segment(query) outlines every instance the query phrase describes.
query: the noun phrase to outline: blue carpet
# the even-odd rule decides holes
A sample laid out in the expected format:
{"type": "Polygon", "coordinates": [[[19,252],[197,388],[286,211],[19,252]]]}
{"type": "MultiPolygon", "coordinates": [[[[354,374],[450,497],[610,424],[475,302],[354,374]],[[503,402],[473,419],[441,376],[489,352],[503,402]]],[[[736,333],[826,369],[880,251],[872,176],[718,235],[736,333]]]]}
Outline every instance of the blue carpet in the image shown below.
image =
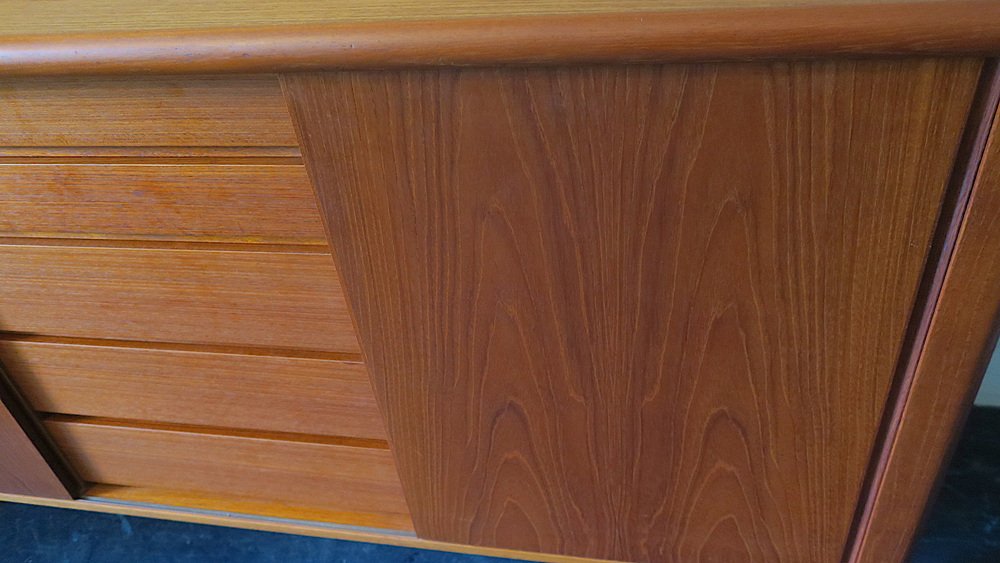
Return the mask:
{"type": "Polygon", "coordinates": [[[372,561],[392,563],[497,563],[510,560],[503,559],[282,534],[26,505],[0,503],[0,561],[7,563],[139,563],[201,563],[221,561],[236,563],[288,563],[311,562],[348,563],[372,561]]]}
{"type": "Polygon", "coordinates": [[[1000,561],[1000,408],[975,407],[972,411],[945,476],[937,498],[927,518],[921,538],[915,544],[911,559],[911,563],[992,563],[1000,561]]]}

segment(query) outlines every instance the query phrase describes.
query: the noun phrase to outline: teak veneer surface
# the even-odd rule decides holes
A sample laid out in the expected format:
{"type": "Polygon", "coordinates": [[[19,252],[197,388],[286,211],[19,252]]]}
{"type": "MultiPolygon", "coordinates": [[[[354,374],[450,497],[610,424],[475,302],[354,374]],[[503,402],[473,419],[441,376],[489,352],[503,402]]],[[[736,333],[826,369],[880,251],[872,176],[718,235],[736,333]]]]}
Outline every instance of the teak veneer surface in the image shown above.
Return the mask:
{"type": "MultiPolygon", "coordinates": [[[[248,146],[293,146],[297,143],[276,77],[272,75],[254,76],[204,77],[133,77],[111,78],[82,77],[38,78],[0,78],[0,146],[21,147],[31,146],[46,147],[79,146],[87,147],[142,146],[156,147],[211,146],[237,147],[248,146]]],[[[5,20],[9,21],[9,14],[0,8],[5,20]]]]}
{"type": "MultiPolygon", "coordinates": [[[[889,445],[889,453],[875,493],[870,520],[862,530],[856,562],[904,561],[931,502],[935,490],[996,345],[1000,321],[1000,163],[1000,122],[994,115],[992,128],[961,225],[922,349],[918,358],[897,432],[889,445]]],[[[989,115],[997,109],[995,97],[989,115]]]]}
{"type": "Polygon", "coordinates": [[[379,413],[365,367],[361,363],[311,358],[130,347],[121,345],[99,345],[36,339],[13,339],[0,336],[0,358],[34,410],[44,412],[248,429],[380,439],[385,439],[384,424],[379,413]]]}
{"type": "Polygon", "coordinates": [[[169,489],[290,503],[333,510],[404,515],[408,513],[390,452],[385,449],[300,441],[192,432],[161,427],[147,427],[95,420],[55,417],[46,421],[46,427],[62,450],[85,479],[94,483],[169,489]]]}
{"type": "Polygon", "coordinates": [[[326,244],[323,227],[305,169],[302,165],[204,164],[0,164],[0,236],[193,240],[326,244]]]}
{"type": "Polygon", "coordinates": [[[360,351],[344,297],[339,289],[333,261],[329,254],[300,252],[180,249],[0,244],[0,327],[2,331],[76,337],[223,345],[244,345],[354,353],[360,351]]]}
{"type": "Polygon", "coordinates": [[[418,535],[435,540],[628,560],[836,561],[841,558],[950,170],[978,79],[980,60],[945,59],[486,70],[440,70],[286,75],[283,80],[383,412],[418,535]]]}
{"type": "Polygon", "coordinates": [[[295,165],[302,163],[298,146],[286,146],[230,147],[226,146],[178,147],[117,146],[111,147],[77,147],[71,146],[49,147],[38,147],[34,146],[16,147],[0,147],[0,163],[7,164],[168,164],[275,164],[295,165]]]}

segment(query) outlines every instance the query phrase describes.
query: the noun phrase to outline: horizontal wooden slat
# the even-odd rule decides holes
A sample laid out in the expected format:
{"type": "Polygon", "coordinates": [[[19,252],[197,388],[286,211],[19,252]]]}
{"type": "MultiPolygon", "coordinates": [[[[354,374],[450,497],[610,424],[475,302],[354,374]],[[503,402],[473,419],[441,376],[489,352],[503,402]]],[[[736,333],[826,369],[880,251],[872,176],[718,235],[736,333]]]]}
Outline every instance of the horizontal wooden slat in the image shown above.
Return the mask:
{"type": "Polygon", "coordinates": [[[356,511],[402,515],[408,512],[389,450],[338,445],[188,432],[161,427],[145,427],[118,424],[112,421],[55,417],[46,421],[46,427],[62,450],[85,479],[95,483],[182,490],[284,502],[341,511],[356,511]]]}
{"type": "Polygon", "coordinates": [[[179,240],[193,239],[253,242],[283,242],[325,244],[325,236],[313,193],[303,165],[259,165],[0,164],[0,236],[121,237],[127,238],[179,240]]]}
{"type": "Polygon", "coordinates": [[[292,348],[351,353],[359,353],[357,340],[330,254],[238,251],[23,245],[0,245],[0,331],[130,340],[292,348]]]}
{"type": "Polygon", "coordinates": [[[385,439],[385,432],[365,368],[362,363],[316,359],[76,344],[57,342],[13,340],[0,337],[0,358],[34,409],[45,412],[227,427],[379,439],[385,439]]]}
{"type": "Polygon", "coordinates": [[[276,147],[219,147],[215,146],[195,147],[131,147],[127,146],[103,147],[76,147],[72,146],[40,147],[36,146],[20,147],[2,146],[0,150],[0,162],[26,163],[42,160],[83,163],[104,162],[117,162],[140,163],[150,161],[160,162],[171,161],[214,163],[228,163],[245,161],[251,159],[258,163],[285,164],[302,164],[299,147],[282,146],[276,147]]]}
{"type": "Polygon", "coordinates": [[[396,514],[336,511],[314,506],[306,506],[242,497],[185,491],[178,491],[146,487],[135,487],[95,484],[84,492],[84,498],[134,505],[156,506],[217,512],[226,514],[249,515],[308,522],[328,523],[398,531],[412,531],[412,521],[407,514],[396,514]]]}
{"type": "Polygon", "coordinates": [[[55,147],[62,146],[172,146],[293,146],[297,144],[278,82],[273,75],[235,77],[103,78],[85,77],[0,80],[0,146],[22,147],[27,146],[55,147]]]}

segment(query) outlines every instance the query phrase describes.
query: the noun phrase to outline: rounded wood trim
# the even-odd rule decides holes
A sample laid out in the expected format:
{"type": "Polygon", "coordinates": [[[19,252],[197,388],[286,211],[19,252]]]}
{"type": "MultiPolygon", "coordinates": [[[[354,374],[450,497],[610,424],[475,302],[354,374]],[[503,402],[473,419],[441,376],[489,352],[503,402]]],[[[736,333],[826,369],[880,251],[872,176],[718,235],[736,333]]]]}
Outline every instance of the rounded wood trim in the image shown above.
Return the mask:
{"type": "Polygon", "coordinates": [[[645,13],[550,15],[422,21],[384,21],[256,27],[8,37],[0,39],[0,75],[257,72],[426,66],[725,60],[843,55],[987,54],[1000,52],[1000,2],[978,0],[938,0],[910,3],[693,10],[645,13]]]}

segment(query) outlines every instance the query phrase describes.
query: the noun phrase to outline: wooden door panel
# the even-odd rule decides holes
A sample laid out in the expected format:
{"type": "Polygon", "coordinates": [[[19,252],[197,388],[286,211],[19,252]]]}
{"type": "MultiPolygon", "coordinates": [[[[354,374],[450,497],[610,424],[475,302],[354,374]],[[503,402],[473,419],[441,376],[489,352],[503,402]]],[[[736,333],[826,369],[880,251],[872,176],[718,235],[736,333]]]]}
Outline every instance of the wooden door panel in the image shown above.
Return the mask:
{"type": "Polygon", "coordinates": [[[284,85],[387,427],[418,534],[454,542],[630,560],[837,561],[842,554],[961,131],[979,75],[980,61],[952,59],[482,70],[427,70],[286,75],[284,85]]]}

